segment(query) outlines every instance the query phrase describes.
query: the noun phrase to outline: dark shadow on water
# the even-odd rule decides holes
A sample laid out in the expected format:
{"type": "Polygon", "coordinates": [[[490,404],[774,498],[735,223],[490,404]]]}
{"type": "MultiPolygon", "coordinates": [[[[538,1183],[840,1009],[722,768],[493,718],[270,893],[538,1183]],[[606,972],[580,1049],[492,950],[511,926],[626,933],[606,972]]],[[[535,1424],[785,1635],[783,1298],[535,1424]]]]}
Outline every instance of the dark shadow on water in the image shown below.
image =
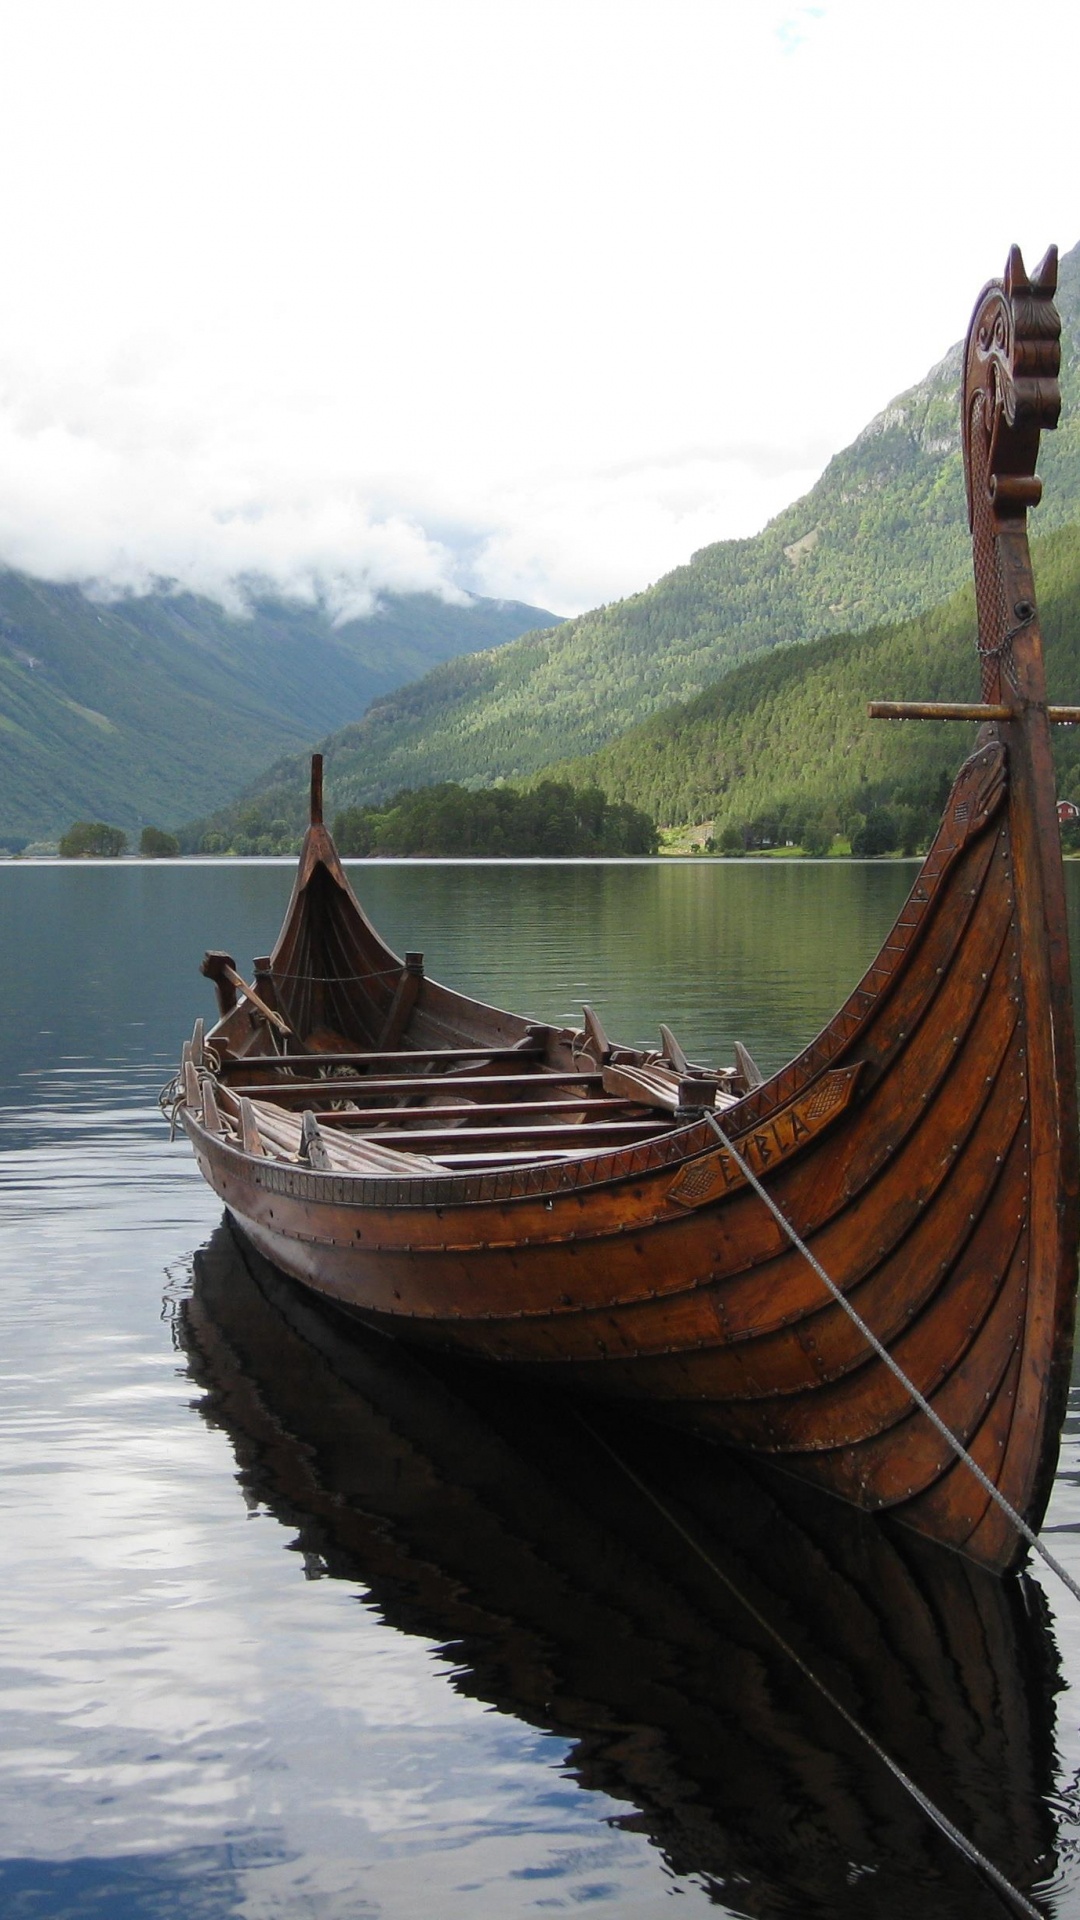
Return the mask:
{"type": "Polygon", "coordinates": [[[223,1225],[197,1260],[195,1285],[177,1324],[204,1416],[230,1436],[245,1498],[265,1504],[294,1533],[307,1575],[357,1582],[391,1627],[438,1641],[454,1688],[571,1742],[566,1772],[637,1809],[622,1823],[648,1837],[677,1876],[693,1876],[732,1911],[750,1916],[970,1920],[1008,1911],[760,1623],[765,1620],[956,1825],[1029,1897],[1054,1874],[1053,1707],[1059,1669],[1039,1587],[1024,1577],[999,1583],[960,1560],[724,1455],[607,1411],[588,1411],[492,1371],[431,1359],[354,1329],[277,1274],[223,1225]]]}

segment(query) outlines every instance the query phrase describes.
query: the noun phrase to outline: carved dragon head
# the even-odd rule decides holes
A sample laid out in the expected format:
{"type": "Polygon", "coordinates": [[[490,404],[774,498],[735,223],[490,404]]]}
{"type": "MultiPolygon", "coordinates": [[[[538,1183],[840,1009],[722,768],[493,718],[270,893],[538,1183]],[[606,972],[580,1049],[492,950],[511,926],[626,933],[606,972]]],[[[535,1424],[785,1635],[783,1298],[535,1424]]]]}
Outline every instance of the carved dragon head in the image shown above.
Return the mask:
{"type": "Polygon", "coordinates": [[[993,703],[1018,690],[1012,644],[1035,617],[1034,600],[1005,591],[1000,550],[1003,536],[1020,534],[1026,554],[1026,513],[1041,497],[1042,485],[1035,473],[1041,430],[1056,426],[1060,411],[1060,320],[1053,302],[1057,279],[1057,249],[1051,248],[1032,277],[1027,274],[1019,247],[1011,248],[1003,280],[989,283],[977,302],[966,340],[962,400],[964,462],[977,598],[982,700],[993,703]]]}
{"type": "Polygon", "coordinates": [[[1057,248],[1051,247],[1033,275],[1028,277],[1019,247],[1011,248],[1003,280],[990,282],[978,300],[967,335],[964,370],[963,431],[969,522],[976,527],[980,490],[984,490],[996,523],[1021,518],[1041,498],[1041,483],[1034,473],[1041,430],[1056,427],[1060,411],[1060,320],[1053,302],[1057,281],[1057,248]]]}

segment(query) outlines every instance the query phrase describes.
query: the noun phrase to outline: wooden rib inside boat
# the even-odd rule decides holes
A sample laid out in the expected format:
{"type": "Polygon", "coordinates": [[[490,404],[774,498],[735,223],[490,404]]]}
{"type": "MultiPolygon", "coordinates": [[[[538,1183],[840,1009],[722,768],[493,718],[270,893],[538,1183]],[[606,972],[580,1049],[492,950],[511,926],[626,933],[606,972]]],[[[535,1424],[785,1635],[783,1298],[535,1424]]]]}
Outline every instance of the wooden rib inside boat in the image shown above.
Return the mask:
{"type": "Polygon", "coordinates": [[[770,1458],[865,1509],[882,1509],[998,1571],[1019,1563],[1025,1543],[966,1464],[914,1403],[761,1200],[751,1173],[911,1382],[1029,1527],[1039,1525],[1052,1480],[1070,1370],[1078,1227],[1076,1079],[1064,894],[1040,629],[1026,533],[1040,431],[1058,419],[1056,255],[1029,277],[1015,248],[1003,279],[984,289],[969,329],[961,404],[977,595],[982,727],[900,916],[866,975],[823,1033],[777,1074],[763,1080],[745,1050],[719,1068],[690,1062],[666,1027],[655,1052],[615,1045],[588,1009],[579,1030],[542,1025],[484,1005],[427,978],[421,953],[393,954],[361,911],[322,819],[321,762],[313,763],[311,821],[279,941],[246,983],[228,953],[206,955],[220,1019],[187,1043],[175,1102],[204,1174],[248,1237],[276,1265],[378,1328],[636,1403],[662,1419],[770,1458]]]}

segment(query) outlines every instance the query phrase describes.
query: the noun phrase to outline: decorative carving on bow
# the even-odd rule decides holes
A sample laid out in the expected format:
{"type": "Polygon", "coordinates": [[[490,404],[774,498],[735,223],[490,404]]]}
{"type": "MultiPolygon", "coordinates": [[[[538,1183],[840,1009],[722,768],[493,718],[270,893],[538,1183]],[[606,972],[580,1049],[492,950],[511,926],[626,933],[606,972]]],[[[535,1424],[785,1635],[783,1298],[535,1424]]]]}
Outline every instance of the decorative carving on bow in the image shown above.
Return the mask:
{"type": "Polygon", "coordinates": [[[1003,281],[988,284],[977,304],[967,336],[963,417],[965,464],[970,521],[975,526],[977,487],[985,487],[996,521],[1020,517],[1040,500],[1042,486],[1035,473],[1041,429],[1056,427],[1060,411],[1060,320],[1052,299],[1057,285],[1057,249],[1052,247],[1029,278],[1018,246],[1010,251],[1003,281]]]}
{"type": "Polygon", "coordinates": [[[966,340],[962,410],[965,473],[976,585],[982,699],[993,704],[1017,690],[1011,644],[1035,616],[1034,605],[1024,601],[1013,606],[1003,588],[998,541],[1007,530],[1025,531],[1027,508],[1037,505],[1043,488],[1035,473],[1041,430],[1056,426],[1060,411],[1060,320],[1052,299],[1057,285],[1057,249],[1052,247],[1030,278],[1018,246],[1010,251],[1003,280],[989,283],[977,302],[966,340]]]}

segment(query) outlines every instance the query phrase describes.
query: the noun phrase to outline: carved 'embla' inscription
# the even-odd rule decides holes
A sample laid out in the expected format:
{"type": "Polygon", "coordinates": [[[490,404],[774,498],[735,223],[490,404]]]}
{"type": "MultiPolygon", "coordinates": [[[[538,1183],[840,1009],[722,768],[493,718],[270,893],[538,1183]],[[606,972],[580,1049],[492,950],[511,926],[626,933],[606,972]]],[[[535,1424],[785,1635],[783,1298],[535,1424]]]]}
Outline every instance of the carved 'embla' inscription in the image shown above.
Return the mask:
{"type": "MultiPolygon", "coordinates": [[[[848,1106],[862,1063],[827,1073],[803,1094],[748,1133],[733,1136],[733,1144],[752,1171],[760,1177],[819,1134],[848,1106]]],[[[673,1179],[666,1198],[682,1206],[696,1207],[746,1183],[745,1177],[726,1148],[721,1148],[686,1165],[673,1179]]]]}

